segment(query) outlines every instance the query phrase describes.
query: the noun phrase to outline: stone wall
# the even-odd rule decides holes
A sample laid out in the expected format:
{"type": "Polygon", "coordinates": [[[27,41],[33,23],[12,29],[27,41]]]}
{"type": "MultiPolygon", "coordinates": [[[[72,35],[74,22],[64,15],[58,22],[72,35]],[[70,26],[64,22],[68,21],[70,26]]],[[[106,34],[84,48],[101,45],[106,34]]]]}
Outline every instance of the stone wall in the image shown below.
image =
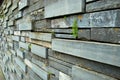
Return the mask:
{"type": "Polygon", "coordinates": [[[1,6],[0,24],[0,64],[4,73],[6,80],[119,80],[120,78],[120,22],[119,24],[120,18],[120,0],[5,0],[1,6]]]}

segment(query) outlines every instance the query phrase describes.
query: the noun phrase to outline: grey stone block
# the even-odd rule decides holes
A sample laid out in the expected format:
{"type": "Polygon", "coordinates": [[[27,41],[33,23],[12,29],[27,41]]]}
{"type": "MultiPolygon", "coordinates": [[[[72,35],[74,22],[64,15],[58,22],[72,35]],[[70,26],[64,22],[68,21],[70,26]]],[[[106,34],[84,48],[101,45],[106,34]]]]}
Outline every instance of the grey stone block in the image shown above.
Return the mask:
{"type": "Polygon", "coordinates": [[[59,80],[72,80],[70,76],[65,74],[61,72],[59,72],[59,80]]]}
{"type": "Polygon", "coordinates": [[[116,43],[120,43],[120,29],[118,28],[92,28],[91,31],[91,40],[101,41],[106,42],[116,43]]]}
{"type": "Polygon", "coordinates": [[[86,11],[89,12],[97,11],[111,9],[116,8],[120,8],[120,4],[119,6],[120,2],[120,0],[99,0],[99,1],[87,4],[86,7],[86,11]]]}
{"type": "Polygon", "coordinates": [[[7,6],[5,7],[9,8],[12,4],[12,1],[10,0],[9,0],[7,6]]]}
{"type": "Polygon", "coordinates": [[[25,53],[21,51],[18,49],[17,52],[17,56],[22,57],[20,58],[25,58],[25,53]]]}
{"type": "Polygon", "coordinates": [[[32,30],[32,22],[30,16],[27,16],[19,20],[19,23],[18,21],[17,25],[20,31],[21,30],[32,30]]]}
{"type": "Polygon", "coordinates": [[[20,40],[23,42],[27,41],[26,40],[26,38],[24,37],[20,37],[20,40]]]}
{"type": "Polygon", "coordinates": [[[52,37],[52,33],[41,33],[35,32],[31,32],[29,35],[30,38],[39,40],[51,42],[52,37]]]}
{"type": "Polygon", "coordinates": [[[21,69],[18,68],[20,67],[15,67],[15,70],[18,78],[19,77],[21,79],[23,79],[23,74],[21,70],[21,69]]]}
{"type": "Polygon", "coordinates": [[[43,30],[45,31],[48,27],[49,29],[51,25],[50,24],[50,20],[37,20],[39,21],[35,21],[33,22],[34,28],[32,28],[36,31],[43,30]]]}
{"type": "Polygon", "coordinates": [[[28,6],[28,0],[20,0],[19,5],[19,10],[20,10],[28,6]]]}
{"type": "Polygon", "coordinates": [[[19,49],[21,47],[27,50],[28,50],[29,43],[19,42],[19,49]]]}
{"type": "MultiPolygon", "coordinates": [[[[24,10],[23,15],[26,15],[36,10],[40,9],[44,7],[44,0],[38,0],[37,2],[32,5],[31,5],[27,8],[24,10]]],[[[34,1],[35,1],[36,0],[34,0],[34,1]]]]}
{"type": "Polygon", "coordinates": [[[22,18],[23,14],[22,11],[19,11],[14,17],[16,18],[14,19],[18,19],[22,18]]]}
{"type": "Polygon", "coordinates": [[[20,31],[15,31],[14,29],[14,35],[16,35],[20,36],[20,31]]]}
{"type": "Polygon", "coordinates": [[[93,71],[90,71],[86,69],[76,66],[73,66],[72,69],[72,80],[97,80],[95,79],[100,80],[118,80],[109,76],[104,75],[93,71]]]}
{"type": "Polygon", "coordinates": [[[25,63],[23,61],[16,57],[15,60],[16,64],[26,73],[27,71],[27,67],[25,63]]]}
{"type": "Polygon", "coordinates": [[[30,62],[30,61],[26,59],[24,60],[27,65],[38,75],[44,80],[48,80],[48,73],[47,72],[36,65],[30,62]]]}
{"type": "Polygon", "coordinates": [[[14,11],[18,6],[18,0],[17,0],[13,2],[12,9],[10,10],[14,11]]]}
{"type": "Polygon", "coordinates": [[[96,0],[86,0],[86,2],[89,2],[94,1],[96,0]]]}
{"type": "Polygon", "coordinates": [[[45,0],[45,18],[47,18],[59,16],[71,14],[77,13],[81,13],[84,12],[85,4],[85,0],[73,0],[75,1],[71,0],[55,0],[57,1],[51,0],[45,0]],[[77,2],[75,5],[74,2],[77,2]]]}
{"type": "Polygon", "coordinates": [[[120,46],[119,45],[111,44],[99,43],[95,42],[81,41],[72,40],[58,39],[53,39],[52,42],[52,49],[56,51],[65,53],[71,55],[72,55],[83,58],[91,60],[100,62],[113,65],[116,66],[118,66],[119,68],[120,64],[119,62],[120,58],[117,56],[119,56],[119,52],[120,48],[119,50],[120,46]],[[113,57],[110,57],[111,56],[113,57]]]}
{"type": "Polygon", "coordinates": [[[20,39],[20,37],[18,36],[12,36],[12,40],[17,41],[21,40],[20,39]]]}
{"type": "Polygon", "coordinates": [[[77,20],[78,29],[79,28],[84,28],[99,27],[120,27],[120,22],[119,24],[120,15],[119,17],[120,11],[119,9],[115,9],[117,10],[111,10],[99,12],[89,13],[78,15],[73,16],[69,16],[65,18],[61,18],[53,19],[51,21],[51,27],[54,28],[68,28],[72,27],[75,20],[77,20]]]}
{"type": "Polygon", "coordinates": [[[43,58],[47,58],[47,48],[37,45],[33,44],[31,44],[31,51],[32,53],[37,55],[43,58]]]}

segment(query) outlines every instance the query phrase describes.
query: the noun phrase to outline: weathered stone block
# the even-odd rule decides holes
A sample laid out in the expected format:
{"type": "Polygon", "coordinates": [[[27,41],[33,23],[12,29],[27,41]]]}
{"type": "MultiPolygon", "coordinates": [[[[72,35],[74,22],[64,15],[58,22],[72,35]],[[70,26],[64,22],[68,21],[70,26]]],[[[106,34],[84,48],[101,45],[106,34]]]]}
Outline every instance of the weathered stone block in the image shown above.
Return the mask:
{"type": "Polygon", "coordinates": [[[32,53],[44,58],[47,58],[47,48],[37,45],[33,44],[31,44],[31,51],[32,53]]]}
{"type": "Polygon", "coordinates": [[[12,7],[12,9],[10,10],[14,11],[18,6],[18,0],[14,1],[16,0],[14,0],[12,7]]]}
{"type": "Polygon", "coordinates": [[[20,36],[20,31],[14,31],[14,35],[16,35],[20,36]]]}
{"type": "Polygon", "coordinates": [[[20,0],[19,5],[19,10],[20,10],[28,6],[28,0],[20,0]]]}
{"type": "Polygon", "coordinates": [[[93,27],[120,27],[120,23],[118,21],[120,20],[120,16],[119,13],[120,15],[120,10],[112,10],[108,11],[99,12],[91,13],[90,16],[90,26],[93,27]]]}
{"type": "Polygon", "coordinates": [[[24,37],[20,37],[20,40],[23,42],[27,41],[26,40],[26,38],[24,37]]]}
{"type": "Polygon", "coordinates": [[[15,58],[15,61],[17,65],[19,65],[20,68],[25,72],[27,72],[27,67],[24,62],[22,62],[19,58],[15,58]]]}
{"type": "Polygon", "coordinates": [[[52,42],[52,49],[56,51],[65,53],[70,55],[74,55],[75,56],[84,58],[89,59],[91,60],[100,62],[113,65],[116,66],[120,66],[119,60],[120,60],[119,56],[118,58],[119,54],[120,47],[119,45],[111,44],[99,43],[95,42],[79,41],[73,40],[57,39],[53,39],[52,42]],[[110,57],[111,56],[113,57],[110,57]]]}
{"type": "MultiPolygon", "coordinates": [[[[39,9],[40,9],[44,7],[44,0],[38,0],[37,2],[30,6],[28,7],[30,8],[26,8],[23,13],[23,15],[27,15],[27,14],[39,9]]],[[[34,0],[34,1],[35,1],[36,0],[34,0]]]]}
{"type": "Polygon", "coordinates": [[[116,1],[112,0],[99,0],[99,1],[87,4],[86,7],[86,11],[89,12],[97,11],[111,9],[116,8],[120,8],[120,4],[119,6],[120,2],[120,0],[114,0],[116,1]]]}
{"type": "Polygon", "coordinates": [[[103,11],[101,12],[89,13],[78,15],[73,16],[69,16],[65,18],[52,19],[51,22],[51,27],[54,28],[68,28],[73,26],[75,20],[77,20],[77,25],[79,28],[83,28],[98,27],[120,27],[120,22],[119,24],[120,15],[119,17],[120,11],[119,9],[115,10],[103,11]]]}
{"type": "Polygon", "coordinates": [[[59,72],[59,80],[72,80],[71,77],[61,72],[59,72]]]}
{"type": "Polygon", "coordinates": [[[28,16],[24,17],[23,19],[19,19],[21,20],[17,23],[17,25],[20,31],[21,30],[32,30],[32,22],[30,17],[28,16]]]}
{"type": "Polygon", "coordinates": [[[94,1],[96,0],[86,0],[86,2],[89,2],[94,1]]]}
{"type": "Polygon", "coordinates": [[[20,39],[20,37],[18,36],[12,36],[12,39],[15,41],[19,41],[20,39]]]}
{"type": "Polygon", "coordinates": [[[12,1],[10,0],[9,0],[7,6],[8,9],[12,4],[12,1]]]}
{"type": "Polygon", "coordinates": [[[17,56],[22,57],[20,58],[25,58],[25,53],[21,51],[18,49],[17,52],[17,56]]]}
{"type": "Polygon", "coordinates": [[[116,43],[120,43],[120,29],[118,28],[92,28],[91,31],[91,40],[101,41],[106,42],[116,43]]]}
{"type": "Polygon", "coordinates": [[[27,50],[28,50],[29,43],[19,42],[19,49],[21,47],[27,50]]]}
{"type": "Polygon", "coordinates": [[[71,0],[55,0],[57,1],[51,0],[45,0],[45,17],[47,18],[59,16],[64,15],[72,14],[76,13],[80,13],[84,12],[85,4],[85,0],[73,0],[75,1],[71,0]],[[76,2],[75,4],[73,3],[76,2]]]}
{"type": "Polygon", "coordinates": [[[50,20],[41,20],[33,22],[34,28],[32,28],[36,31],[43,30],[44,31],[48,28],[50,28],[50,20]]]}
{"type": "Polygon", "coordinates": [[[100,80],[118,80],[109,76],[104,75],[93,71],[90,71],[86,69],[76,66],[73,66],[72,69],[72,80],[97,80],[95,79],[100,80]]]}
{"type": "Polygon", "coordinates": [[[21,70],[21,69],[18,68],[20,67],[15,67],[15,70],[18,78],[19,77],[21,79],[23,79],[23,74],[21,70]]]}
{"type": "Polygon", "coordinates": [[[20,11],[15,15],[15,19],[18,19],[22,18],[22,11],[20,11]]]}
{"type": "Polygon", "coordinates": [[[41,33],[35,32],[31,32],[29,35],[30,38],[39,40],[51,42],[52,37],[52,33],[41,33]]]}
{"type": "Polygon", "coordinates": [[[48,80],[48,73],[36,65],[30,62],[30,61],[26,59],[24,60],[27,65],[38,75],[44,80],[48,80]]]}

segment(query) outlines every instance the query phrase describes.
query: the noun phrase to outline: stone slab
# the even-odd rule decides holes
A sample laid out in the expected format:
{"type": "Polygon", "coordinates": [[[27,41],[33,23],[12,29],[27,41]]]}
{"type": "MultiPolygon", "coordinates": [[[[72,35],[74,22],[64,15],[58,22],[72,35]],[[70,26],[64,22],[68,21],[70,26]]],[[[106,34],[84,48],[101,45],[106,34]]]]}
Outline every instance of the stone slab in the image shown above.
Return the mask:
{"type": "Polygon", "coordinates": [[[27,50],[28,50],[29,43],[19,42],[19,49],[21,47],[27,50]]]}
{"type": "Polygon", "coordinates": [[[33,22],[35,32],[36,31],[43,30],[43,31],[47,29],[48,27],[49,29],[51,25],[50,24],[50,20],[40,20],[33,22]]]}
{"type": "Polygon", "coordinates": [[[86,69],[76,66],[73,66],[72,69],[72,80],[97,80],[95,79],[100,80],[118,80],[109,76],[104,75],[93,71],[90,71],[86,69]]]}
{"type": "Polygon", "coordinates": [[[19,10],[20,10],[28,6],[28,0],[20,0],[19,3],[19,10]]]}
{"type": "Polygon", "coordinates": [[[23,14],[22,11],[19,11],[14,17],[16,18],[14,19],[18,19],[22,18],[23,14]]]}
{"type": "Polygon", "coordinates": [[[119,55],[120,45],[113,44],[101,43],[95,42],[81,41],[73,40],[57,39],[53,39],[52,42],[52,49],[59,52],[63,52],[63,53],[79,57],[91,60],[100,62],[116,66],[118,66],[119,68],[120,64],[119,62],[120,58],[118,57],[119,55]]]}
{"type": "Polygon", "coordinates": [[[21,19],[20,20],[17,25],[20,31],[21,30],[26,30],[24,31],[28,30],[32,30],[32,22],[30,16],[27,16],[21,19]]]}
{"type": "Polygon", "coordinates": [[[120,43],[120,29],[118,28],[92,28],[91,31],[91,40],[99,41],[106,42],[116,43],[120,43]]]}
{"type": "Polygon", "coordinates": [[[19,58],[15,58],[15,61],[18,66],[26,73],[27,71],[27,67],[25,63],[21,60],[19,58]]]}
{"type": "Polygon", "coordinates": [[[97,11],[106,10],[110,9],[117,8],[119,9],[120,7],[119,3],[120,5],[120,0],[99,0],[99,1],[87,4],[86,7],[86,11],[89,12],[97,11]]]}
{"type": "Polygon", "coordinates": [[[18,6],[18,0],[14,2],[12,6],[12,9],[10,10],[14,11],[18,6]]]}
{"type": "Polygon", "coordinates": [[[51,42],[52,38],[52,33],[41,33],[35,32],[31,32],[29,35],[30,38],[39,40],[51,42]]]}
{"type": "Polygon", "coordinates": [[[12,36],[12,40],[17,41],[21,40],[20,39],[20,37],[18,36],[12,36]]]}
{"type": "Polygon", "coordinates": [[[85,4],[85,0],[73,0],[75,1],[71,0],[55,0],[57,1],[51,0],[45,0],[45,18],[47,18],[59,16],[71,14],[78,13],[83,13],[84,12],[85,4]],[[75,5],[74,2],[77,2],[75,5]]]}
{"type": "Polygon", "coordinates": [[[59,80],[72,80],[71,77],[67,75],[62,72],[59,72],[59,80]]]}
{"type": "Polygon", "coordinates": [[[29,60],[25,59],[24,61],[26,64],[27,65],[38,75],[44,80],[48,80],[48,73],[47,72],[36,65],[30,62],[29,60]]]}
{"type": "Polygon", "coordinates": [[[17,56],[18,56],[24,59],[25,57],[25,53],[23,52],[18,49],[17,52],[17,56]]]}
{"type": "Polygon", "coordinates": [[[32,53],[37,55],[43,58],[47,58],[47,48],[37,45],[33,44],[31,44],[31,51],[32,53]]]}
{"type": "Polygon", "coordinates": [[[94,1],[96,0],[86,0],[86,2],[89,2],[94,1]]]}
{"type": "Polygon", "coordinates": [[[120,71],[119,67],[113,66],[106,64],[101,63],[94,61],[93,61],[86,59],[78,57],[65,54],[55,51],[54,51],[50,49],[48,51],[48,55],[53,58],[57,60],[54,61],[56,61],[60,60],[62,62],[59,62],[60,64],[67,65],[70,67],[74,66],[73,65],[77,65],[83,67],[87,69],[90,69],[91,71],[95,71],[100,73],[103,74],[110,76],[115,78],[120,79],[120,71]],[[72,64],[72,65],[68,65],[71,64],[72,64]]]}

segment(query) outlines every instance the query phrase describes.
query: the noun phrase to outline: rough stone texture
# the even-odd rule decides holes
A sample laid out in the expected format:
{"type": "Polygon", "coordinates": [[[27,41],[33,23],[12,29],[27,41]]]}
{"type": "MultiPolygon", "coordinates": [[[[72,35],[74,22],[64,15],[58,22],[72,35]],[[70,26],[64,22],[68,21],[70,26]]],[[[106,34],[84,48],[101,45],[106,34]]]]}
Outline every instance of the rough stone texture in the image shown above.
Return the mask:
{"type": "Polygon", "coordinates": [[[120,29],[118,28],[92,28],[91,31],[91,39],[93,40],[107,42],[116,43],[120,43],[120,29]]]}
{"type": "Polygon", "coordinates": [[[52,49],[56,51],[61,52],[75,56],[84,58],[89,59],[91,60],[100,62],[109,64],[114,65],[119,67],[120,66],[119,61],[119,57],[118,59],[119,54],[119,50],[120,46],[118,45],[110,44],[98,43],[94,42],[80,41],[73,40],[72,42],[72,40],[58,39],[53,39],[52,42],[52,49]],[[106,55],[106,56],[103,55],[107,54],[106,55]],[[113,57],[110,57],[111,56],[113,57]]]}
{"type": "Polygon", "coordinates": [[[57,1],[53,0],[49,1],[50,0],[45,0],[45,17],[47,18],[59,16],[63,15],[76,13],[83,12],[84,12],[85,2],[85,0],[73,0],[75,1],[71,0],[61,0],[63,1],[59,0],[55,0],[57,1]],[[78,2],[76,4],[72,4],[75,2],[78,2]],[[54,7],[55,6],[57,7],[54,7]]]}
{"type": "Polygon", "coordinates": [[[120,0],[99,0],[99,1],[87,4],[86,7],[86,11],[89,12],[97,11],[111,9],[116,8],[120,8],[120,0]]]}
{"type": "Polygon", "coordinates": [[[34,33],[30,33],[29,37],[33,39],[38,39],[39,40],[51,42],[52,34],[50,33],[44,33],[32,32],[34,33]]]}
{"type": "Polygon", "coordinates": [[[94,72],[95,71],[90,71],[86,69],[76,66],[73,66],[72,69],[72,80],[88,80],[89,79],[94,80],[98,79],[96,80],[118,80],[111,77],[98,73],[94,72]]]}
{"type": "Polygon", "coordinates": [[[32,53],[44,58],[47,58],[47,48],[33,44],[31,44],[31,51],[32,53]]]}

